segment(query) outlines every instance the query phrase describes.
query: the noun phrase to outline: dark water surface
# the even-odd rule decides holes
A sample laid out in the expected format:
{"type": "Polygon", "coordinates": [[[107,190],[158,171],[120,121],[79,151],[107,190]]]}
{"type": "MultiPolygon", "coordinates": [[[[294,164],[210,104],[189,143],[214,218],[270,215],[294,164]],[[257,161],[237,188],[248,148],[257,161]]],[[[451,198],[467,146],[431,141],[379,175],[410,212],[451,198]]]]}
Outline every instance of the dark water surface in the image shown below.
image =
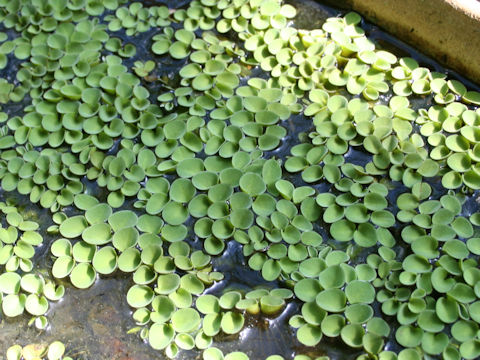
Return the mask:
{"type": "MultiPolygon", "coordinates": [[[[138,360],[165,359],[164,353],[154,350],[134,334],[127,334],[128,330],[136,326],[131,316],[132,312],[126,301],[126,294],[132,283],[131,274],[118,274],[105,278],[101,278],[88,290],[77,290],[65,281],[66,291],[64,298],[57,303],[53,303],[47,316],[50,324],[46,331],[40,331],[28,326],[29,316],[12,319],[0,319],[0,360],[8,347],[14,344],[47,343],[56,340],[64,342],[71,356],[80,359],[138,360]]],[[[339,341],[326,338],[314,349],[307,348],[298,343],[294,331],[288,324],[289,317],[299,311],[299,304],[291,302],[282,314],[275,318],[247,316],[245,328],[239,335],[216,337],[213,344],[226,352],[242,350],[253,360],[262,360],[273,354],[281,354],[287,359],[292,359],[294,354],[306,354],[314,356],[329,355],[331,359],[353,359],[358,354],[339,341]]],[[[275,284],[265,282],[259,273],[248,269],[238,243],[231,241],[226,252],[214,261],[215,269],[225,274],[225,280],[211,288],[207,289],[207,293],[220,294],[226,288],[241,289],[247,291],[259,285],[274,287],[275,284]]],[[[400,56],[413,56],[420,64],[440,72],[446,72],[450,77],[459,79],[468,87],[474,89],[478,87],[452,72],[446,70],[430,59],[372,25],[366,23],[362,25],[370,38],[376,40],[380,46],[400,56]]],[[[310,0],[288,0],[297,8],[298,14],[293,25],[298,28],[311,29],[320,28],[326,18],[339,15],[345,12],[310,0]]],[[[291,147],[299,143],[298,134],[309,130],[312,126],[311,121],[300,114],[291,118],[287,124],[289,135],[278,150],[268,156],[286,157],[291,147]]],[[[38,250],[36,257],[36,270],[48,276],[48,269],[52,264],[49,254],[49,245],[56,238],[44,234],[44,243],[38,250]]],[[[43,230],[53,224],[49,212],[34,204],[30,204],[26,198],[17,197],[17,201],[40,223],[43,230]]],[[[137,54],[150,54],[150,37],[159,31],[155,30],[136,37],[137,54]]],[[[174,82],[174,74],[183,65],[175,61],[170,64],[162,64],[161,72],[174,82]]],[[[21,114],[22,107],[31,100],[26,98],[22,103],[5,106],[4,110],[11,114],[21,114]]],[[[201,359],[200,352],[180,352],[179,359],[201,359]]],[[[362,153],[350,152],[347,160],[359,164],[363,162],[362,153]]],[[[465,206],[467,212],[475,212],[479,207],[473,196],[465,206]]],[[[170,1],[170,7],[182,6],[189,1],[170,1]]],[[[429,105],[425,99],[419,99],[415,105],[425,107],[429,105]]],[[[160,83],[151,83],[147,86],[159,92],[160,83]]],[[[127,62],[130,67],[137,58],[133,58],[127,62]]],[[[0,194],[0,201],[6,201],[5,194],[0,194]]],[[[9,59],[9,64],[15,66],[15,59],[9,59]]],[[[148,1],[148,5],[155,5],[155,1],[148,1]]]]}

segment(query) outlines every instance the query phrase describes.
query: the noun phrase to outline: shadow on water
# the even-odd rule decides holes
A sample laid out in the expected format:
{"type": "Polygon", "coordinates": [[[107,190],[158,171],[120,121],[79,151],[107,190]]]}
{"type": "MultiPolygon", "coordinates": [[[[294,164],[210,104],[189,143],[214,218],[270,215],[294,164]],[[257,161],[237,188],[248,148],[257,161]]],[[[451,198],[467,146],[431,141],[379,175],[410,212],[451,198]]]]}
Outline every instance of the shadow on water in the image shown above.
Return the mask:
{"type": "MultiPolygon", "coordinates": [[[[43,332],[27,326],[28,316],[12,319],[0,319],[0,359],[9,346],[17,343],[25,345],[33,342],[48,343],[55,340],[63,341],[69,350],[69,355],[79,359],[104,360],[138,360],[165,359],[164,355],[144,343],[139,336],[127,334],[128,330],[136,326],[131,316],[132,310],[127,304],[125,295],[132,284],[131,275],[118,273],[107,278],[101,278],[88,290],[77,290],[65,281],[66,291],[65,297],[57,303],[52,303],[48,314],[49,328],[43,332]]],[[[282,314],[274,318],[247,316],[245,329],[238,335],[215,338],[214,345],[225,351],[244,351],[254,360],[262,360],[273,354],[281,354],[287,359],[292,359],[295,354],[305,354],[313,356],[329,355],[331,359],[354,359],[359,353],[344,345],[341,341],[325,337],[317,348],[308,348],[297,342],[294,330],[288,324],[289,317],[300,311],[300,303],[290,302],[282,314]]],[[[225,280],[207,289],[207,293],[219,295],[226,289],[236,289],[248,291],[258,286],[279,287],[279,283],[266,283],[260,274],[248,268],[240,246],[235,241],[230,241],[224,254],[213,260],[214,268],[225,274],[225,280]]],[[[51,216],[47,210],[29,202],[28,198],[9,194],[24,212],[31,214],[32,218],[41,224],[44,240],[35,257],[35,270],[46,275],[52,263],[49,254],[50,243],[57,238],[45,233],[46,228],[52,224],[51,216]]],[[[370,24],[364,23],[367,34],[382,47],[400,56],[408,55],[434,69],[459,79],[473,89],[478,88],[458,75],[442,68],[435,62],[370,24]]],[[[299,11],[293,26],[305,29],[319,28],[328,17],[341,15],[347,11],[333,8],[311,0],[287,0],[299,11]]],[[[274,152],[267,153],[266,157],[286,158],[291,147],[299,143],[298,135],[313,128],[311,119],[301,115],[295,115],[285,123],[290,134],[274,152]]],[[[149,52],[150,38],[159,31],[155,30],[136,36],[137,56],[127,61],[130,67],[135,60],[159,59],[149,52]]],[[[166,76],[174,81],[175,75],[183,63],[178,62],[164,63],[162,56],[161,76],[166,76]]],[[[4,110],[11,116],[22,114],[22,108],[31,100],[27,98],[20,103],[5,106],[4,110]]],[[[165,4],[175,7],[184,7],[190,1],[162,2],[149,0],[143,3],[147,6],[165,4]]],[[[362,153],[355,150],[346,155],[349,161],[362,166],[365,162],[362,153]]],[[[479,208],[475,195],[467,200],[465,208],[468,214],[479,208]]],[[[181,352],[179,359],[201,359],[200,352],[181,352]]],[[[161,84],[153,82],[147,85],[157,94],[165,90],[161,84]]],[[[101,199],[104,194],[97,193],[91,185],[87,184],[90,192],[101,199]]],[[[393,192],[393,199],[405,190],[399,186],[393,192]]],[[[9,66],[18,67],[18,61],[9,58],[9,66]]],[[[193,240],[191,246],[200,249],[200,240],[193,240]]],[[[361,261],[367,254],[359,252],[355,261],[361,261]]],[[[426,99],[419,99],[419,107],[428,105],[426,99]]],[[[302,180],[293,175],[290,180],[297,184],[302,180]]],[[[326,230],[319,227],[319,231],[326,237],[326,230]]],[[[322,186],[318,190],[327,191],[329,187],[322,186]]],[[[0,200],[6,201],[5,194],[1,193],[0,200]]],[[[16,72],[10,71],[10,76],[16,72]]]]}

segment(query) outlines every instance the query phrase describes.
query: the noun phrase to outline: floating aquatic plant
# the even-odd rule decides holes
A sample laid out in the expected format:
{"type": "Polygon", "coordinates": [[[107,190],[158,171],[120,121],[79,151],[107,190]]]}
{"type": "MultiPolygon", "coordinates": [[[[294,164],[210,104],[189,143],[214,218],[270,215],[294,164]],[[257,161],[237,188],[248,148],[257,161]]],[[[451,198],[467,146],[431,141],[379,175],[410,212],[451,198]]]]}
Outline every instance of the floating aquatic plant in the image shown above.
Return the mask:
{"type": "MultiPolygon", "coordinates": [[[[194,0],[184,10],[112,0],[102,2],[81,0],[56,2],[0,1],[0,22],[19,34],[16,38],[0,32],[0,69],[11,66],[11,58],[21,62],[14,78],[1,79],[0,103],[23,102],[22,114],[0,113],[0,178],[3,191],[15,191],[52,212],[53,223],[47,231],[58,238],[50,246],[53,276],[83,290],[117,271],[133,275],[125,300],[131,306],[136,327],[131,330],[173,359],[181,350],[203,349],[203,360],[241,360],[249,357],[240,351],[226,354],[212,345],[217,334],[239,335],[249,316],[276,316],[291,300],[298,303],[300,311],[288,319],[300,343],[314,347],[325,337],[341,339],[347,346],[364,353],[357,358],[414,359],[431,356],[472,359],[480,357],[479,334],[480,312],[478,213],[468,213],[465,204],[468,195],[480,188],[479,153],[480,93],[467,89],[462,83],[421,66],[413,58],[400,58],[382,49],[367,37],[357,13],[327,19],[320,29],[305,31],[290,26],[296,10],[278,0],[194,0]],[[216,269],[214,259],[222,254],[232,240],[240,246],[249,268],[260,273],[265,281],[278,281],[283,287],[212,293],[205,291],[225,277],[216,269]],[[284,157],[282,150],[299,113],[309,125],[284,157]],[[152,30],[146,58],[140,58],[136,38],[152,30]],[[162,63],[178,64],[179,72],[172,77],[162,75],[162,63]],[[428,99],[434,105],[424,108],[411,105],[418,99],[428,99]],[[106,196],[89,193],[88,183],[106,191],[106,196]],[[362,159],[351,162],[351,155],[359,153],[362,159]],[[129,37],[128,43],[120,39],[122,31],[129,37]]],[[[64,290],[33,271],[35,250],[42,242],[37,223],[24,219],[15,207],[1,203],[5,228],[0,229],[0,288],[3,314],[11,317],[30,312],[38,328],[45,328],[49,302],[62,298],[64,290]]],[[[37,357],[62,358],[64,347],[53,343],[37,357]]],[[[19,360],[23,350],[14,346],[6,357],[19,360]]],[[[295,360],[310,359],[300,353],[295,360]]],[[[267,360],[281,360],[277,354],[267,360]]]]}
{"type": "Polygon", "coordinates": [[[2,202],[0,205],[0,209],[6,221],[6,228],[0,228],[0,265],[4,266],[0,277],[0,293],[2,312],[6,317],[17,317],[25,312],[33,316],[30,323],[34,323],[37,328],[42,329],[47,328],[48,322],[45,316],[49,308],[49,301],[57,301],[63,297],[64,291],[63,285],[58,286],[40,273],[34,272],[34,265],[32,260],[35,253],[35,248],[42,245],[43,239],[38,230],[40,225],[32,220],[25,219],[16,207],[2,202]]]}
{"type": "Polygon", "coordinates": [[[34,359],[57,360],[72,360],[71,356],[65,356],[65,345],[59,341],[55,341],[48,345],[38,344],[30,344],[23,347],[19,345],[14,345],[9,348],[6,353],[6,360],[23,360],[34,359]]]}

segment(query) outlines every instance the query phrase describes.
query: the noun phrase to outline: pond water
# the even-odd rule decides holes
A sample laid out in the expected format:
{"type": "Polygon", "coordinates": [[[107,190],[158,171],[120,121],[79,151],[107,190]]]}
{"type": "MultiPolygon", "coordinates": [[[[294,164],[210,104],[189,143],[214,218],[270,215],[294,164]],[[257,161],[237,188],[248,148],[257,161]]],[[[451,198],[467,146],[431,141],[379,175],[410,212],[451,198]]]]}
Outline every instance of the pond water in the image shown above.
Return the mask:
{"type": "MultiPolygon", "coordinates": [[[[47,343],[56,340],[64,342],[70,356],[79,359],[145,360],[165,358],[162,353],[154,350],[136,334],[127,334],[129,330],[136,326],[131,316],[132,311],[127,303],[125,295],[133,283],[130,274],[117,274],[100,279],[88,290],[75,289],[65,280],[66,294],[58,303],[52,303],[48,313],[49,327],[44,332],[27,325],[30,319],[27,315],[12,319],[2,318],[0,324],[0,355],[12,344],[47,343]]],[[[214,344],[225,352],[242,350],[254,360],[261,360],[272,354],[279,354],[290,360],[294,354],[305,354],[313,356],[327,355],[332,359],[354,359],[359,352],[347,347],[339,340],[330,340],[325,337],[316,348],[305,347],[297,341],[294,329],[288,325],[288,318],[299,311],[300,303],[292,301],[279,316],[270,318],[263,316],[247,316],[245,329],[238,335],[216,337],[214,344]]],[[[276,283],[268,283],[256,272],[248,268],[239,243],[231,241],[223,255],[213,260],[214,269],[223,273],[226,278],[217,285],[207,289],[207,293],[218,295],[226,288],[248,290],[260,285],[275,287],[276,283]]],[[[455,73],[442,68],[439,64],[369,23],[363,23],[368,37],[376,41],[379,46],[399,56],[411,56],[424,66],[436,71],[447,73],[449,77],[458,79],[471,89],[477,89],[475,85],[455,73]]],[[[53,263],[48,246],[56,238],[46,233],[46,229],[53,224],[49,212],[34,204],[29,203],[26,197],[1,192],[1,200],[12,199],[41,224],[44,242],[35,257],[35,270],[47,275],[53,263]]],[[[298,13],[292,25],[298,28],[311,29],[320,28],[326,18],[343,14],[345,10],[336,9],[318,2],[307,0],[290,0],[286,2],[294,5],[298,13]]],[[[285,158],[291,147],[299,143],[298,135],[312,128],[311,120],[302,115],[297,115],[288,120],[289,136],[283,142],[281,147],[265,157],[274,156],[285,158]]],[[[130,65],[138,59],[145,60],[153,57],[149,51],[151,31],[136,37],[137,55],[127,61],[130,65]]],[[[162,74],[175,81],[175,74],[185,62],[180,61],[161,65],[162,74]]],[[[464,209],[466,216],[477,211],[476,193],[468,201],[464,209]]],[[[346,156],[352,163],[363,164],[364,158],[361,152],[350,151],[346,156]]],[[[180,354],[179,359],[196,359],[201,357],[200,352],[184,351],[180,354]]],[[[3,107],[10,114],[20,114],[23,103],[3,107]]],[[[428,107],[430,99],[417,99],[414,107],[428,107]]],[[[403,188],[399,187],[389,195],[394,199],[403,188]]],[[[180,6],[189,1],[179,2],[170,1],[169,6],[180,6]]],[[[145,83],[153,91],[160,85],[153,83],[145,83]]],[[[4,71],[0,74],[6,78],[13,76],[12,72],[4,71]]],[[[365,258],[366,252],[357,254],[357,261],[365,258]]],[[[299,177],[290,176],[293,183],[300,182],[299,177]]],[[[91,185],[88,190],[93,194],[98,190],[91,185]]],[[[260,76],[261,70],[252,71],[252,75],[260,76]]],[[[107,194],[98,193],[100,199],[107,194]]],[[[130,202],[123,207],[132,207],[130,202]]],[[[154,0],[148,4],[158,4],[154,0]]],[[[391,348],[396,346],[392,340],[391,348]]],[[[192,243],[197,249],[199,244],[192,243]]]]}

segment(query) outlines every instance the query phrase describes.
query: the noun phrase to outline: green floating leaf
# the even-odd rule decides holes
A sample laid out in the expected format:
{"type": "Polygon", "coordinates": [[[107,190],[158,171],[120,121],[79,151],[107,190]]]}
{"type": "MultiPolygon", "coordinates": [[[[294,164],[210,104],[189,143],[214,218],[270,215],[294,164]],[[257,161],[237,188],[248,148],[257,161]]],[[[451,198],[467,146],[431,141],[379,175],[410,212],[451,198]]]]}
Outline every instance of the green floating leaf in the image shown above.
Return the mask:
{"type": "Polygon", "coordinates": [[[192,331],[196,329],[199,325],[201,320],[198,312],[194,309],[188,308],[180,309],[173,313],[171,320],[173,329],[178,332],[183,332],[187,333],[192,331]]]}
{"type": "Polygon", "coordinates": [[[375,298],[375,290],[373,286],[369,283],[365,281],[355,280],[348,283],[345,289],[345,293],[348,301],[351,304],[360,303],[364,303],[368,304],[373,302],[375,298]]]}
{"type": "Polygon", "coordinates": [[[342,329],[340,334],[342,339],[345,343],[351,347],[360,347],[363,345],[362,341],[363,339],[364,331],[363,327],[359,324],[349,324],[342,328],[342,329]]]}
{"type": "Polygon", "coordinates": [[[315,299],[317,303],[320,307],[326,311],[331,312],[340,312],[345,309],[346,301],[347,299],[343,291],[339,289],[333,288],[319,292],[315,299]]]}
{"type": "Polygon", "coordinates": [[[65,352],[65,347],[63,343],[59,341],[54,341],[49,345],[48,349],[47,356],[49,360],[58,360],[62,358],[65,352]]]}
{"type": "Polygon", "coordinates": [[[23,314],[25,307],[27,296],[23,294],[17,295],[13,294],[9,294],[3,298],[2,305],[2,309],[4,314],[9,317],[15,317],[23,314]]]}
{"type": "Polygon", "coordinates": [[[17,273],[11,272],[6,272],[0,275],[0,292],[1,292],[8,295],[11,294],[16,294],[18,293],[20,289],[20,285],[21,277],[17,273]]]}
{"type": "Polygon", "coordinates": [[[74,238],[80,236],[85,229],[87,228],[88,224],[84,216],[79,215],[67,219],[60,224],[59,230],[61,235],[67,238],[74,238]]]}
{"type": "Polygon", "coordinates": [[[246,173],[241,177],[239,182],[241,190],[250,195],[251,196],[256,196],[261,194],[265,191],[266,187],[262,178],[258,174],[254,173],[246,173]]]}
{"type": "Polygon", "coordinates": [[[227,334],[234,334],[239,332],[242,328],[244,324],[244,318],[242,314],[233,312],[231,311],[227,311],[222,317],[221,323],[220,325],[223,332],[227,334]]]}
{"type": "Polygon", "coordinates": [[[70,279],[73,285],[78,288],[85,289],[91,286],[95,282],[96,276],[96,272],[90,264],[86,263],[80,263],[74,267],[70,274],[70,279]]]}
{"type": "Polygon", "coordinates": [[[168,324],[154,323],[149,330],[149,334],[148,339],[149,343],[154,349],[159,350],[165,349],[171,342],[175,336],[175,332],[172,326],[168,324]]]}
{"type": "Polygon", "coordinates": [[[62,256],[55,260],[55,261],[52,268],[52,273],[55,278],[63,278],[69,275],[73,269],[75,265],[75,261],[73,260],[71,256],[62,256]]]}
{"type": "Polygon", "coordinates": [[[314,346],[318,344],[321,340],[323,335],[321,329],[317,326],[316,326],[309,324],[304,324],[298,329],[297,333],[297,337],[299,341],[303,344],[307,346],[314,346]]]}
{"type": "Polygon", "coordinates": [[[127,301],[130,306],[136,308],[141,308],[146,306],[152,302],[154,296],[154,292],[149,286],[143,285],[133,285],[129,290],[127,294],[127,301]]]}

